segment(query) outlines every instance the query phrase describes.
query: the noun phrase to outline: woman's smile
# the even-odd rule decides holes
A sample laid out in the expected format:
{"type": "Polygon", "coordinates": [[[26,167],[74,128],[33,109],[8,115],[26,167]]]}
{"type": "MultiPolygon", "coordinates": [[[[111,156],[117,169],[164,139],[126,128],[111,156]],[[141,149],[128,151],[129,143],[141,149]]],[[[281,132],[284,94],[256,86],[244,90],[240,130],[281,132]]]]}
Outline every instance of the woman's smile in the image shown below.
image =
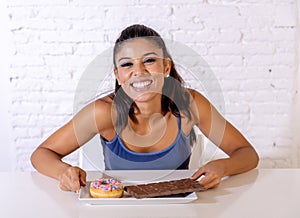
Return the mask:
{"type": "Polygon", "coordinates": [[[153,83],[153,80],[144,80],[140,81],[135,81],[131,83],[130,82],[130,86],[134,88],[137,91],[145,91],[149,89],[151,84],[153,83]]]}

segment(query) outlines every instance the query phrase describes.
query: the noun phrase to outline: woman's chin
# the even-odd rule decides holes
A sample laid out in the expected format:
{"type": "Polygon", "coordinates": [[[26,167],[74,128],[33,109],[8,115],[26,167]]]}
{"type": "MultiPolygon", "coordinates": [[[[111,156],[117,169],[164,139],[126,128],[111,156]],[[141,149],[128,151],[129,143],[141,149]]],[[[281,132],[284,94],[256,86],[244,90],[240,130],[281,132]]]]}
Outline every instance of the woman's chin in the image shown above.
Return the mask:
{"type": "Polygon", "coordinates": [[[156,90],[152,87],[147,87],[143,89],[139,88],[139,89],[130,87],[132,88],[125,90],[126,93],[133,101],[138,102],[146,102],[151,100],[159,95],[161,95],[161,90],[160,92],[156,90]]]}
{"type": "Polygon", "coordinates": [[[158,93],[143,93],[145,94],[141,94],[134,97],[133,100],[136,102],[147,102],[153,99],[157,94],[158,93]]]}

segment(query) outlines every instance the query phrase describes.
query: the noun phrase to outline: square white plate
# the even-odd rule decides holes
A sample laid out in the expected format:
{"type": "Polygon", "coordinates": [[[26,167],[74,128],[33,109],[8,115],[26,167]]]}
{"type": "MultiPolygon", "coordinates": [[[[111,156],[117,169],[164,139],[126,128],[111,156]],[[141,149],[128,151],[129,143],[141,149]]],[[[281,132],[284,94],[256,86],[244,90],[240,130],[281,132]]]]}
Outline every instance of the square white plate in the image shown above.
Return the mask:
{"type": "Polygon", "coordinates": [[[93,205],[125,205],[132,204],[130,205],[145,204],[177,204],[188,203],[197,200],[197,196],[195,192],[183,197],[179,196],[149,198],[137,199],[129,195],[124,190],[124,194],[122,198],[95,198],[91,197],[89,190],[91,180],[98,178],[109,175],[109,176],[120,179],[123,182],[124,186],[129,185],[141,183],[148,183],[154,178],[158,178],[155,182],[174,179],[184,178],[192,173],[189,171],[147,171],[107,171],[101,174],[94,172],[89,175],[90,179],[87,183],[86,186],[81,188],[78,197],[79,201],[85,203],[93,205]]]}
{"type": "Polygon", "coordinates": [[[125,205],[132,204],[130,205],[143,204],[159,204],[186,203],[191,202],[197,199],[197,196],[195,192],[192,193],[184,197],[162,197],[137,199],[128,195],[124,190],[124,194],[122,198],[92,198],[89,192],[90,181],[88,181],[86,186],[81,188],[79,194],[79,201],[89,204],[94,205],[125,205]]]}

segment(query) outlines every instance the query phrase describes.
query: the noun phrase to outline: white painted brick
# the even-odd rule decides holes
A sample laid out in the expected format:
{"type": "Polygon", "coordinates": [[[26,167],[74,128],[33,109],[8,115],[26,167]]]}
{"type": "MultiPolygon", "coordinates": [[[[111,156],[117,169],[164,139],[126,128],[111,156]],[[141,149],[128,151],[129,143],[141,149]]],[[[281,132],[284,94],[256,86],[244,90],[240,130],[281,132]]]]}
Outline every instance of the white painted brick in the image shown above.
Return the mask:
{"type": "Polygon", "coordinates": [[[240,82],[240,87],[242,90],[249,89],[247,90],[252,90],[254,89],[255,91],[262,90],[267,90],[272,91],[274,85],[274,81],[270,80],[272,79],[266,80],[264,80],[259,78],[257,79],[252,79],[244,80],[240,82]]]}
{"type": "Polygon", "coordinates": [[[217,67],[215,66],[222,67],[237,66],[241,66],[243,63],[242,56],[236,55],[215,55],[213,56],[204,56],[204,58],[208,63],[210,67],[217,67]]]}
{"type": "Polygon", "coordinates": [[[42,134],[41,129],[32,127],[17,127],[12,129],[13,133],[14,137],[23,138],[33,138],[38,137],[38,138],[42,136],[42,134]]]}
{"type": "Polygon", "coordinates": [[[189,47],[189,48],[193,50],[198,54],[201,56],[209,55],[208,54],[208,49],[209,49],[206,43],[186,43],[185,45],[189,47]]]}
{"type": "Polygon", "coordinates": [[[242,32],[242,41],[245,42],[253,42],[253,41],[257,42],[261,42],[272,41],[272,35],[273,35],[270,29],[268,28],[258,29],[260,28],[251,28],[247,29],[243,29],[242,32]]]}
{"type": "Polygon", "coordinates": [[[245,65],[248,66],[263,66],[267,65],[271,66],[278,65],[282,65],[293,66],[295,63],[295,57],[293,54],[287,53],[286,54],[282,54],[266,55],[259,55],[249,56],[245,56],[245,65]]]}
{"type": "Polygon", "coordinates": [[[106,17],[108,17],[112,18],[117,16],[122,19],[126,17],[135,18],[139,18],[139,19],[143,18],[142,14],[146,14],[149,13],[153,15],[155,11],[155,16],[157,16],[161,18],[166,18],[170,16],[172,12],[171,8],[169,6],[165,5],[145,6],[141,5],[124,7],[122,4],[121,6],[107,7],[106,13],[106,17]]]}
{"type": "MultiPolygon", "coordinates": [[[[40,56],[45,55],[68,55],[72,54],[72,51],[73,43],[43,43],[39,41],[35,41],[35,42],[24,44],[15,45],[17,46],[15,48],[18,52],[18,54],[27,55],[31,55],[29,56],[36,55],[40,56]]],[[[21,57],[22,59],[24,58],[22,57],[21,57]]]]}
{"type": "Polygon", "coordinates": [[[72,104],[68,105],[67,103],[69,102],[60,101],[60,102],[49,104],[43,104],[42,109],[43,113],[50,115],[68,115],[72,110],[72,104]]]}
{"type": "Polygon", "coordinates": [[[40,32],[39,37],[39,39],[43,42],[48,42],[48,43],[52,42],[56,42],[60,43],[62,42],[66,43],[79,42],[104,42],[104,32],[102,31],[90,31],[84,32],[77,30],[72,30],[68,31],[44,31],[40,32]]]}
{"type": "Polygon", "coordinates": [[[279,26],[277,27],[275,27],[271,30],[272,34],[270,39],[273,41],[294,41],[296,37],[296,30],[294,26],[283,27],[279,26]]]}
{"type": "Polygon", "coordinates": [[[240,2],[240,0],[208,0],[206,1],[210,4],[235,4],[240,2]]]}
{"type": "MultiPolygon", "coordinates": [[[[10,86],[12,93],[12,103],[10,111],[15,132],[11,140],[15,150],[16,170],[33,170],[29,160],[30,154],[37,145],[73,116],[75,91],[79,80],[87,65],[102,51],[112,45],[122,29],[133,23],[143,23],[154,28],[165,38],[172,39],[188,45],[204,58],[219,81],[226,104],[226,117],[246,135],[255,146],[262,157],[261,167],[290,167],[296,165],[295,147],[291,130],[291,111],[293,107],[297,69],[297,28],[296,0],[194,0],[188,1],[174,0],[152,1],[138,0],[90,1],[76,0],[68,1],[60,0],[30,1],[10,0],[8,9],[10,21],[9,26],[12,33],[14,45],[14,54],[10,68],[10,86]]],[[[65,159],[78,165],[78,154],[76,152],[65,159]]],[[[198,86],[194,81],[188,80],[192,86],[198,86]]]]}
{"type": "MultiPolygon", "coordinates": [[[[19,127],[24,125],[20,125],[23,124],[27,124],[27,126],[33,125],[29,122],[30,115],[27,115],[18,114],[14,115],[11,123],[12,127],[19,127]]],[[[15,137],[18,137],[16,134],[15,137]]]]}
{"type": "Polygon", "coordinates": [[[21,80],[17,78],[13,79],[11,79],[10,84],[12,88],[16,90],[25,92],[28,91],[41,91],[42,89],[42,85],[41,85],[39,80],[35,79],[31,79],[21,80]]]}
{"type": "Polygon", "coordinates": [[[253,28],[256,29],[261,30],[268,29],[273,26],[274,22],[274,17],[270,16],[249,16],[251,17],[247,17],[247,21],[246,25],[241,29],[246,30],[248,30],[253,28]]]}
{"type": "Polygon", "coordinates": [[[181,19],[183,15],[182,16],[181,12],[175,12],[177,13],[173,13],[172,17],[173,23],[174,21],[176,25],[172,25],[172,29],[173,28],[176,30],[181,29],[183,28],[187,30],[191,30],[200,31],[204,29],[204,23],[203,19],[202,19],[196,14],[185,19],[181,19]],[[183,27],[187,26],[186,27],[186,28],[183,27]]]}
{"type": "MultiPolygon", "coordinates": [[[[139,3],[142,0],[124,0],[120,1],[116,0],[106,1],[101,1],[101,3],[100,4],[99,0],[91,0],[87,1],[83,0],[72,0],[71,3],[72,5],[81,6],[121,6],[119,5],[128,6],[133,6],[139,3]]],[[[147,3],[148,2],[149,4],[149,1],[145,2],[147,3]]],[[[156,1],[152,1],[150,2],[154,2],[156,1]]],[[[161,2],[160,0],[159,2],[161,2]]],[[[156,4],[155,2],[154,4],[156,4]]]]}
{"type": "MultiPolygon", "coordinates": [[[[276,91],[269,89],[258,90],[254,95],[253,93],[253,98],[251,102],[255,103],[259,103],[267,101],[265,100],[267,99],[272,100],[272,101],[280,103],[289,103],[286,98],[290,96],[286,94],[284,96],[284,92],[286,92],[286,90],[282,91],[276,91]]],[[[274,107],[273,110],[277,112],[281,111],[283,111],[279,109],[279,107],[274,107]]],[[[285,111],[286,113],[288,112],[286,111],[285,111]]],[[[281,107],[281,104],[280,105],[281,107]]]]}
{"type": "Polygon", "coordinates": [[[248,66],[240,69],[240,74],[236,73],[237,74],[233,75],[239,79],[241,79],[237,76],[246,76],[248,80],[249,79],[254,79],[252,78],[261,79],[268,78],[277,79],[281,79],[283,74],[284,76],[285,74],[285,78],[292,80],[293,76],[292,74],[288,73],[289,72],[293,72],[295,71],[294,66],[280,65],[267,65],[267,64],[263,66],[248,66]]]}
{"type": "Polygon", "coordinates": [[[30,114],[34,112],[35,113],[42,113],[42,105],[36,103],[26,102],[13,102],[12,105],[11,113],[13,114],[22,115],[26,115],[30,114]]]}
{"type": "Polygon", "coordinates": [[[70,92],[56,91],[58,90],[52,91],[54,90],[50,91],[31,91],[25,94],[24,96],[24,91],[20,91],[16,90],[13,94],[13,97],[16,102],[26,101],[27,102],[33,102],[41,104],[48,102],[48,103],[57,102],[58,100],[57,98],[59,97],[59,101],[66,102],[72,102],[74,98],[74,93],[70,92]]]}
{"type": "Polygon", "coordinates": [[[219,16],[223,18],[233,17],[238,15],[238,11],[236,7],[232,6],[214,6],[207,4],[203,5],[199,5],[199,7],[194,6],[196,5],[183,4],[181,5],[177,5],[173,6],[173,14],[179,14],[192,16],[196,16],[200,19],[204,19],[211,16],[219,16]]]}
{"type": "Polygon", "coordinates": [[[77,43],[72,46],[74,55],[80,55],[95,56],[102,53],[105,50],[111,47],[108,43],[77,43]]]}
{"type": "Polygon", "coordinates": [[[43,137],[47,137],[51,134],[57,129],[64,124],[69,120],[71,115],[73,114],[71,110],[70,113],[67,115],[51,115],[43,113],[32,115],[31,114],[30,120],[31,118],[32,122],[36,122],[35,125],[43,130],[42,135],[43,133],[43,137]]]}
{"type": "Polygon", "coordinates": [[[13,19],[15,18],[13,17],[10,22],[10,26],[9,26],[12,31],[15,30],[20,30],[35,31],[50,30],[54,31],[55,30],[70,30],[74,25],[71,21],[59,19],[40,19],[36,18],[30,19],[25,19],[22,17],[20,17],[24,19],[17,20],[13,19]]]}
{"type": "Polygon", "coordinates": [[[276,4],[272,4],[262,3],[260,4],[255,4],[239,5],[238,10],[239,8],[239,14],[244,17],[266,17],[271,17],[275,15],[276,11],[276,4]]]}
{"type": "Polygon", "coordinates": [[[39,10],[38,11],[37,18],[42,19],[66,19],[68,20],[73,19],[76,23],[76,20],[97,18],[99,19],[103,19],[105,14],[104,9],[103,7],[79,7],[68,5],[66,7],[62,6],[44,7],[38,8],[39,10]]]}
{"type": "Polygon", "coordinates": [[[267,55],[274,54],[276,50],[276,47],[274,43],[260,42],[253,42],[249,43],[243,43],[242,48],[243,46],[242,52],[243,50],[243,54],[247,54],[254,55],[260,54],[267,55]]]}
{"type": "Polygon", "coordinates": [[[30,56],[19,54],[15,55],[14,54],[13,60],[11,64],[11,67],[16,67],[33,66],[41,66],[45,65],[45,63],[43,57],[37,55],[35,56],[30,56]]]}
{"type": "Polygon", "coordinates": [[[47,82],[44,82],[42,85],[42,90],[47,91],[53,91],[53,90],[69,92],[74,92],[76,87],[76,85],[75,81],[69,80],[70,81],[62,80],[58,80],[58,81],[51,80],[47,82]]]}
{"type": "Polygon", "coordinates": [[[8,9],[9,17],[11,20],[16,21],[29,20],[37,17],[38,13],[38,9],[35,7],[9,7],[8,9]]]}
{"type": "MultiPolygon", "coordinates": [[[[76,22],[72,22],[71,28],[77,31],[100,31],[104,28],[103,26],[105,22],[103,21],[106,19],[102,19],[98,17],[94,18],[86,19],[76,20],[76,22]]],[[[105,16],[104,13],[103,16],[105,16]]]]}
{"type": "Polygon", "coordinates": [[[241,115],[245,117],[241,119],[245,119],[248,118],[244,115],[248,113],[249,113],[250,109],[250,106],[246,104],[236,103],[234,104],[230,104],[226,105],[226,111],[227,111],[226,115],[234,115],[243,114],[241,115]]]}
{"type": "Polygon", "coordinates": [[[46,65],[53,67],[63,67],[61,66],[67,67],[65,66],[72,67],[81,67],[81,68],[86,66],[91,62],[93,58],[88,56],[84,56],[66,55],[59,56],[49,55],[45,55],[44,58],[46,65]]]}
{"type": "MultiPolygon", "coordinates": [[[[261,115],[260,114],[261,121],[263,125],[269,127],[269,130],[267,131],[276,131],[279,135],[280,133],[281,135],[280,130],[278,127],[282,126],[283,127],[288,127],[290,123],[290,121],[288,115],[289,114],[282,114],[279,116],[275,114],[271,114],[274,110],[271,104],[269,103],[261,103],[260,105],[256,104],[255,106],[252,106],[251,111],[253,113],[257,113],[257,111],[260,111],[261,115]],[[273,128],[277,127],[276,128],[276,129],[273,128]]],[[[257,118],[252,120],[257,122],[258,119],[257,118]]],[[[250,121],[250,126],[252,123],[250,119],[250,121]]]]}
{"type": "MultiPolygon", "coordinates": [[[[184,0],[155,0],[151,1],[145,0],[139,0],[139,3],[145,5],[163,5],[167,4],[176,5],[185,5],[188,3],[184,0]]],[[[187,2],[189,3],[187,4],[192,5],[196,5],[200,3],[204,3],[206,1],[204,0],[191,0],[187,2]]]]}
{"type": "Polygon", "coordinates": [[[232,80],[226,79],[228,80],[219,80],[220,83],[222,87],[222,91],[226,92],[229,91],[240,91],[240,81],[238,80],[237,79],[235,83],[232,83],[232,80]]]}
{"type": "Polygon", "coordinates": [[[199,31],[195,32],[189,31],[174,31],[173,34],[174,40],[183,42],[188,43],[203,42],[205,41],[210,43],[214,42],[225,43],[235,43],[240,41],[241,37],[241,32],[237,30],[232,29],[216,30],[209,30],[205,29],[204,31],[199,31]]]}
{"type": "Polygon", "coordinates": [[[210,46],[209,45],[208,53],[213,56],[216,55],[241,55],[242,53],[242,46],[241,44],[233,43],[235,44],[229,43],[224,43],[226,44],[220,43],[216,43],[218,44],[214,44],[210,46]]]}
{"type": "Polygon", "coordinates": [[[223,16],[219,16],[219,14],[216,14],[203,19],[203,26],[206,28],[218,28],[222,27],[222,29],[229,28],[237,28],[241,29],[247,25],[247,20],[244,18],[240,16],[235,12],[236,13],[230,14],[227,13],[227,14],[223,16]]]}
{"type": "MultiPolygon", "coordinates": [[[[219,79],[223,81],[227,81],[230,78],[235,78],[236,81],[242,80],[246,77],[252,79],[250,78],[255,77],[256,79],[256,75],[251,73],[250,75],[247,71],[250,68],[246,68],[242,66],[231,66],[230,68],[226,68],[217,66],[211,66],[211,70],[217,77],[219,79]],[[251,76],[253,77],[250,77],[251,76]]],[[[256,73],[260,70],[256,66],[254,72],[256,73]]]]}
{"type": "Polygon", "coordinates": [[[234,126],[239,129],[240,132],[241,130],[241,133],[247,135],[247,131],[249,128],[250,127],[249,122],[249,115],[247,114],[242,114],[238,113],[240,114],[226,114],[225,116],[228,121],[234,126]]]}
{"type": "Polygon", "coordinates": [[[297,20],[297,8],[295,4],[295,3],[291,4],[285,5],[280,4],[276,5],[275,12],[274,21],[274,25],[277,26],[296,26],[297,20]]]}
{"type": "MultiPolygon", "coordinates": [[[[28,30],[25,30],[25,29],[21,31],[12,31],[12,35],[14,42],[20,44],[24,44],[34,41],[39,41],[38,36],[33,34],[32,31],[28,30]]],[[[14,47],[15,53],[17,52],[14,47]]]]}
{"type": "Polygon", "coordinates": [[[275,46],[276,53],[296,53],[297,45],[298,44],[294,42],[296,41],[282,41],[279,43],[278,41],[275,46]]]}
{"type": "Polygon", "coordinates": [[[23,1],[21,0],[9,0],[8,2],[8,6],[31,6],[46,5],[44,6],[51,5],[64,5],[68,3],[68,0],[45,0],[41,2],[42,1],[34,0],[23,1]]]}

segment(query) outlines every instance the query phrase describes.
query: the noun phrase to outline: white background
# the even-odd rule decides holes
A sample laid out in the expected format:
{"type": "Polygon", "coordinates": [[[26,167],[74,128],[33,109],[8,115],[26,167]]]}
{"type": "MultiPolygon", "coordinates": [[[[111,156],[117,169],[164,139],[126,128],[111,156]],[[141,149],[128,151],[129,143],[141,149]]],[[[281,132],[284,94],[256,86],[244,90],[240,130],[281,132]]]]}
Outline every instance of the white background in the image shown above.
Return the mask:
{"type": "MultiPolygon", "coordinates": [[[[28,159],[34,148],[59,127],[72,117],[74,92],[84,69],[93,59],[105,49],[111,46],[121,30],[132,23],[143,23],[156,29],[163,37],[181,42],[193,48],[209,63],[220,82],[224,94],[226,109],[224,116],[232,122],[253,144],[261,156],[260,167],[273,168],[299,167],[300,147],[299,131],[300,127],[299,114],[300,109],[299,102],[299,8],[296,0],[209,0],[173,1],[169,0],[148,2],[143,0],[88,1],[78,0],[69,1],[63,0],[27,1],[12,0],[1,1],[0,22],[1,33],[0,52],[1,63],[0,82],[1,91],[0,124],[0,170],[26,171],[33,170],[28,159]]],[[[78,152],[67,158],[72,164],[78,164],[78,152]]]]}
{"type": "Polygon", "coordinates": [[[12,152],[12,145],[10,141],[10,137],[9,134],[11,130],[9,115],[9,104],[11,100],[10,95],[10,90],[8,84],[9,72],[8,72],[10,60],[12,54],[11,47],[12,46],[11,41],[11,36],[9,35],[8,22],[7,12],[5,2],[2,0],[0,2],[0,64],[0,100],[1,104],[0,109],[0,150],[1,148],[0,157],[0,171],[10,171],[12,168],[13,155],[12,152]]]}

